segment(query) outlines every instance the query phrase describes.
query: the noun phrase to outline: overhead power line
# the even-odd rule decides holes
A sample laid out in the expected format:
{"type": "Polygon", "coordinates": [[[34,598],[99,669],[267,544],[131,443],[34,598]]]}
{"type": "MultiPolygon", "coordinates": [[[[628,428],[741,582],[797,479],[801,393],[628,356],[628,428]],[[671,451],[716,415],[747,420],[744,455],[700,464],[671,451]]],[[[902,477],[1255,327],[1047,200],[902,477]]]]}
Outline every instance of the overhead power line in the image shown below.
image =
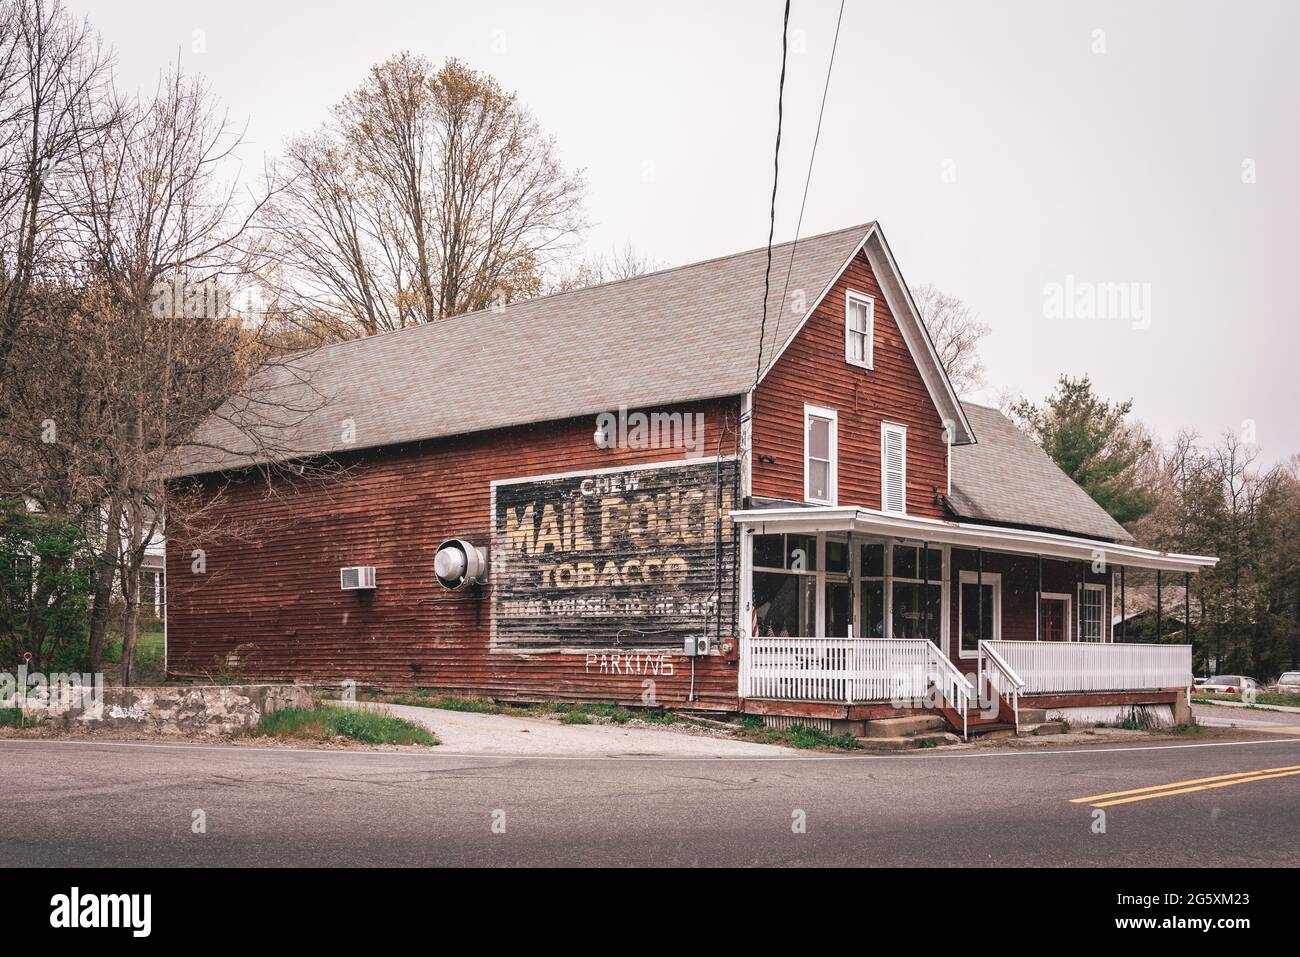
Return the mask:
{"type": "MultiPolygon", "coordinates": [[[[819,111],[814,140],[810,156],[794,240],[787,265],[787,271],[782,291],[781,302],[774,330],[774,348],[779,339],[779,331],[794,261],[801,232],[802,222],[820,135],[830,82],[834,64],[845,4],[845,0],[841,0],[819,111]]],[[[760,358],[763,349],[760,344],[760,358]]]]}
{"type": "Polygon", "coordinates": [[[790,0],[785,1],[782,35],[782,57],[778,91],[778,118],[774,159],[774,177],[771,197],[769,235],[767,244],[762,313],[758,354],[755,377],[755,387],[757,387],[762,368],[762,360],[768,304],[772,258],[772,247],[774,235],[776,198],[779,179],[779,159],[783,114],[783,96],[787,65],[788,45],[788,26],[790,11],[790,0]]]}

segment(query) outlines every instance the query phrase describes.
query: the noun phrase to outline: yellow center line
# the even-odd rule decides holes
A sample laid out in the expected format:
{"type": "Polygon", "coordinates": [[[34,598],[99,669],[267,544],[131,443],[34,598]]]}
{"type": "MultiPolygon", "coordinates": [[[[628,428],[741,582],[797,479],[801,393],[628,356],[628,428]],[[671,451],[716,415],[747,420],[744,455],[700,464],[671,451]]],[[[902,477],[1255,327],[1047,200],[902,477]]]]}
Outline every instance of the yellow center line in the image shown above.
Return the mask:
{"type": "Polygon", "coordinates": [[[1171,789],[1220,781],[1281,772],[1300,771],[1300,764],[1280,767],[1232,773],[1186,780],[1159,785],[1105,793],[1073,799],[1070,803],[1090,803],[1101,800],[1158,791],[1162,792],[1171,789]]]}
{"type": "Polygon", "coordinates": [[[1171,796],[1247,783],[1291,776],[1300,775],[1300,770],[1293,770],[1279,773],[1240,778],[1173,790],[1169,790],[1153,793],[1097,803],[1091,806],[1101,808],[1151,799],[1171,796]]]}

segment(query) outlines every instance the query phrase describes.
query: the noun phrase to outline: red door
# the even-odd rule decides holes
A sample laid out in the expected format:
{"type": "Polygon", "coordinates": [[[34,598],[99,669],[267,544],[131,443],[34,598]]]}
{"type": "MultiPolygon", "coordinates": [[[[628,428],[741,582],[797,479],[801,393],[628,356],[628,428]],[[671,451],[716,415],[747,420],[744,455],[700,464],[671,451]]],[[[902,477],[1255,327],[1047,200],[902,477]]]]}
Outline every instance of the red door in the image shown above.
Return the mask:
{"type": "Polygon", "coordinates": [[[1063,599],[1051,598],[1043,598],[1041,603],[1042,627],[1042,639],[1046,641],[1061,641],[1066,640],[1067,602],[1063,599]]]}

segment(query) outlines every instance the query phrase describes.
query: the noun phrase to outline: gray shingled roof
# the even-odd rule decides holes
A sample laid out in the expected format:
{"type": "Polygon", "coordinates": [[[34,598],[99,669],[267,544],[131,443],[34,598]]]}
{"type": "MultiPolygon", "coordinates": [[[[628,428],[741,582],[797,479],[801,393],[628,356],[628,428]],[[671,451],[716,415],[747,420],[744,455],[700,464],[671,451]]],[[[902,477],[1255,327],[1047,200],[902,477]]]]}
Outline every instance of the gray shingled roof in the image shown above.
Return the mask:
{"type": "MultiPolygon", "coordinates": [[[[267,398],[254,407],[229,404],[205,426],[172,475],[192,474],[251,465],[250,444],[232,422],[269,421],[277,433],[274,459],[394,444],[630,408],[682,403],[743,393],[754,384],[766,247],[717,259],[457,317],[430,324],[323,347],[295,360],[292,368],[272,367],[261,373],[250,392],[267,398]],[[344,421],[355,421],[355,443],[343,443],[344,421]]],[[[811,307],[871,229],[870,223],[800,240],[790,270],[789,291],[801,290],[811,307]]],[[[786,309],[778,328],[775,322],[792,245],[774,246],[765,363],[795,331],[799,318],[786,309]]]]}
{"type": "Polygon", "coordinates": [[[1133,537],[1057,466],[1034,441],[997,410],[972,403],[962,403],[977,437],[976,444],[952,447],[952,489],[949,500],[958,517],[974,521],[1052,529],[1090,537],[1125,542],[1134,542],[1133,537]]]}

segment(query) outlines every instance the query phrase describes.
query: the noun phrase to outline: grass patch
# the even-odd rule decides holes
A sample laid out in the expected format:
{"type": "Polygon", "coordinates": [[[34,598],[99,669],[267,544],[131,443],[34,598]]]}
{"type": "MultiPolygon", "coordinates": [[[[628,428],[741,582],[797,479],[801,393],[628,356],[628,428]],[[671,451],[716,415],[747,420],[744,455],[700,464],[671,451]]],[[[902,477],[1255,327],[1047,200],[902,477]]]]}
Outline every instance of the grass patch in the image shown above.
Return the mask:
{"type": "Polygon", "coordinates": [[[858,750],[862,745],[851,735],[832,735],[815,727],[796,723],[783,729],[766,726],[757,716],[747,715],[741,718],[741,733],[738,737],[752,742],[779,745],[802,749],[823,750],[858,750]]]}
{"type": "Polygon", "coordinates": [[[1300,707],[1300,695],[1272,692],[1261,692],[1256,695],[1255,703],[1279,706],[1292,707],[1300,707]]]}
{"type": "Polygon", "coordinates": [[[1159,721],[1146,707],[1134,707],[1124,719],[1118,723],[1117,727],[1126,730],[1149,731],[1162,730],[1164,726],[1159,721]]]}
{"type": "Polygon", "coordinates": [[[574,709],[565,712],[559,719],[560,723],[575,725],[588,725],[593,724],[592,718],[582,710],[574,709]]]}
{"type": "Polygon", "coordinates": [[[323,704],[310,709],[290,708],[265,715],[253,732],[254,736],[309,740],[330,740],[341,737],[369,744],[413,744],[432,746],[439,743],[436,737],[423,727],[392,715],[360,709],[345,708],[323,704]]]}
{"type": "Polygon", "coordinates": [[[22,712],[20,708],[0,708],[0,727],[10,726],[13,727],[21,727],[25,724],[22,719],[22,712]]]}
{"type": "Polygon", "coordinates": [[[1166,733],[1170,735],[1182,737],[1193,737],[1203,735],[1206,730],[1204,726],[1191,722],[1188,723],[1180,724],[1169,728],[1161,729],[1166,733]]]}
{"type": "MultiPolygon", "coordinates": [[[[158,623],[148,630],[143,630],[139,633],[133,655],[133,666],[132,685],[157,685],[165,683],[165,638],[162,624],[158,623]]],[[[119,633],[113,632],[107,639],[104,650],[104,661],[120,665],[122,652],[122,639],[119,633]]]]}
{"type": "Polygon", "coordinates": [[[610,703],[597,703],[578,706],[587,716],[604,718],[619,724],[624,724],[634,716],[632,712],[625,707],[610,703]]]}

